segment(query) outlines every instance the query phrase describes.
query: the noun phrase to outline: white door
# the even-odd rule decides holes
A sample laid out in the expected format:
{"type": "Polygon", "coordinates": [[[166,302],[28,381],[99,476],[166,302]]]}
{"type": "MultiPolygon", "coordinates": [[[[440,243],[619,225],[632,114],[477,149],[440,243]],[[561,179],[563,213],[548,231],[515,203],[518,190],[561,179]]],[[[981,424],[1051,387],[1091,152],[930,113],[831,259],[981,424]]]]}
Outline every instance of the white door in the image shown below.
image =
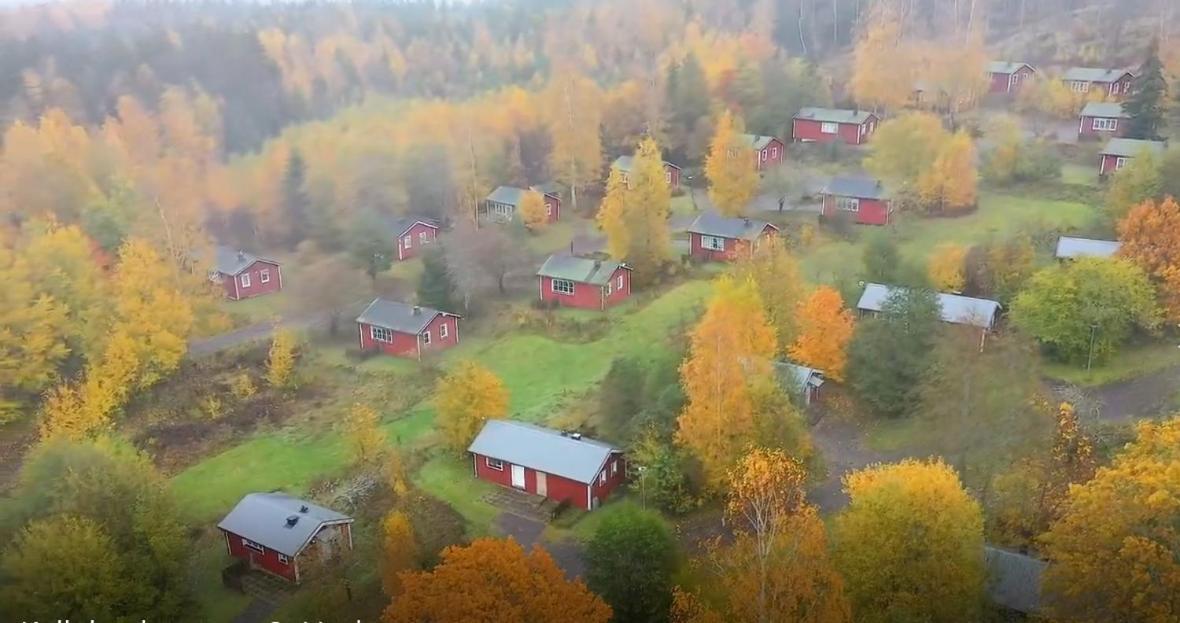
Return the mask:
{"type": "Polygon", "coordinates": [[[547,474],[539,471],[536,474],[536,494],[542,496],[547,496],[547,474]]]}
{"type": "Polygon", "coordinates": [[[514,488],[525,489],[525,472],[523,467],[518,465],[511,465],[511,483],[514,488]]]}

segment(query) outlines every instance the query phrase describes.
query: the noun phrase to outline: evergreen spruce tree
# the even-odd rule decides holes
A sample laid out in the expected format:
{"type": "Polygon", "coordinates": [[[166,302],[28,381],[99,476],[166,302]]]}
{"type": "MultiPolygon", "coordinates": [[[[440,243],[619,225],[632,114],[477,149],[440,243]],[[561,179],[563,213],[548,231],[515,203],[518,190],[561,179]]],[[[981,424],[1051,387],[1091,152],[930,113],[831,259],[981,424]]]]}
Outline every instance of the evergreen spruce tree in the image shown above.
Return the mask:
{"type": "Polygon", "coordinates": [[[282,186],[283,209],[285,213],[288,227],[288,244],[293,246],[306,238],[308,233],[310,214],[310,199],[305,189],[306,166],[304,159],[299,152],[293,150],[290,155],[284,175],[282,186]]]}
{"type": "Polygon", "coordinates": [[[1159,138],[1159,131],[1164,124],[1164,104],[1167,88],[1158,51],[1158,41],[1153,40],[1149,46],[1148,53],[1133,83],[1133,91],[1130,97],[1124,104],[1124,110],[1129,117],[1128,136],[1132,138],[1154,140],[1159,138]]]}
{"type": "Polygon", "coordinates": [[[444,311],[453,311],[456,307],[451,299],[454,287],[447,269],[446,259],[443,253],[437,249],[432,249],[422,255],[423,263],[423,270],[417,290],[418,300],[421,305],[444,311]]]}

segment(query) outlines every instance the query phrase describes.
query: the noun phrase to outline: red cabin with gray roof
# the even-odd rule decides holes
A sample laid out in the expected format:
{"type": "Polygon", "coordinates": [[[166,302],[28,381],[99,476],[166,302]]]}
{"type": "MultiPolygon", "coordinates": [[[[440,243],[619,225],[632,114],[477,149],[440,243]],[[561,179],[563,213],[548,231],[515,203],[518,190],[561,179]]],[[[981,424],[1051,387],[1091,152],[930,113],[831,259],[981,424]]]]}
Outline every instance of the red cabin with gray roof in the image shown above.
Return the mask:
{"type": "Polygon", "coordinates": [[[561,195],[552,184],[534,185],[527,189],[510,186],[499,186],[484,200],[484,211],[489,219],[500,222],[511,222],[515,217],[518,209],[526,196],[531,192],[539,193],[546,206],[546,218],[548,223],[553,223],[559,221],[561,208],[561,195]]]}
{"type": "Polygon", "coordinates": [[[1086,95],[1092,92],[1099,92],[1110,98],[1120,99],[1130,95],[1134,78],[1134,74],[1128,70],[1086,67],[1071,67],[1063,73],[1061,79],[1065,86],[1075,93],[1081,95],[1086,95]]]}
{"type": "Polygon", "coordinates": [[[282,287],[281,265],[276,261],[259,257],[246,252],[222,246],[216,248],[216,266],[210,272],[210,280],[220,284],[224,290],[227,299],[238,300],[280,292],[282,287]]]}
{"type": "Polygon", "coordinates": [[[1079,124],[1078,135],[1079,139],[1099,139],[1124,136],[1126,127],[1126,121],[1130,117],[1124,110],[1123,104],[1118,102],[1088,102],[1083,108],[1079,116],[1079,124]]]}
{"type": "Polygon", "coordinates": [[[229,555],[246,561],[252,567],[296,583],[302,581],[301,568],[311,563],[326,560],[352,550],[351,517],[283,493],[274,492],[247,494],[218,525],[224,536],[229,555]]]}
{"type": "Polygon", "coordinates": [[[785,157],[785,146],[782,141],[772,136],[749,134],[744,134],[740,137],[749,144],[754,153],[756,168],[760,171],[781,165],[785,157]]]}
{"type": "Polygon", "coordinates": [[[993,61],[988,63],[987,70],[989,81],[989,93],[1013,94],[1018,92],[1023,84],[1030,80],[1035,75],[1036,71],[1030,64],[1020,62],[1002,61],[993,61]]]}
{"type": "Polygon", "coordinates": [[[821,192],[822,200],[822,213],[825,218],[843,218],[850,215],[857,224],[888,225],[892,211],[892,204],[881,182],[874,178],[855,176],[839,176],[831,179],[821,192]]]}
{"type": "MultiPolygon", "coordinates": [[[[665,174],[665,180],[671,190],[676,190],[679,188],[681,180],[681,167],[667,161],[662,162],[665,174]]],[[[612,162],[611,168],[620,172],[622,176],[623,182],[629,185],[628,177],[632,169],[634,160],[633,155],[621,155],[612,162]]]]}
{"type": "Polygon", "coordinates": [[[776,226],[764,221],[740,217],[725,217],[711,211],[705,211],[700,214],[687,229],[690,241],[689,253],[694,258],[706,261],[731,261],[752,255],[763,244],[777,236],[779,230],[776,226]]]}
{"type": "Polygon", "coordinates": [[[823,143],[842,142],[849,145],[860,145],[868,141],[879,123],[878,117],[873,112],[857,110],[807,107],[802,109],[794,116],[792,124],[792,139],[796,142],[814,142],[823,143]]]}
{"type": "Polygon", "coordinates": [[[395,260],[400,261],[406,260],[416,257],[422,253],[424,248],[434,243],[437,239],[439,227],[434,221],[412,217],[402,217],[390,220],[388,228],[396,238],[396,255],[395,260]]]}
{"type": "Polygon", "coordinates": [[[549,256],[537,272],[540,300],[561,306],[597,310],[604,310],[625,300],[631,295],[631,268],[625,264],[613,261],[559,254],[549,256]]]}
{"type": "Polygon", "coordinates": [[[1166,146],[1165,142],[1124,138],[1111,138],[1100,151],[1099,176],[1105,177],[1126,167],[1136,157],[1146,152],[1150,153],[1158,158],[1164,153],[1166,146]]]}
{"type": "Polygon", "coordinates": [[[459,315],[416,305],[375,298],[357,319],[359,347],[364,351],[375,350],[386,354],[420,360],[426,354],[451,348],[459,343],[459,315]]]}
{"type": "Polygon", "coordinates": [[[468,449],[472,457],[473,473],[479,479],[544,497],[589,511],[595,509],[626,479],[626,466],[623,452],[610,444],[574,433],[555,430],[522,422],[503,420],[488,420],[468,449]]]}

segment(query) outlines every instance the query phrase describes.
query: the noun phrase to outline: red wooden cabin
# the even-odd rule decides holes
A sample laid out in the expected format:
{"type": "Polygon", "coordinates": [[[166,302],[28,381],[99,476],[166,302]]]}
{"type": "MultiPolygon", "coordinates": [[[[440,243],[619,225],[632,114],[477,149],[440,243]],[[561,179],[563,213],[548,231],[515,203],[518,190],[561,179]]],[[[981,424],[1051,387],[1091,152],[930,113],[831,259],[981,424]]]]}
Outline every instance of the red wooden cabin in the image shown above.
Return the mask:
{"type": "Polygon", "coordinates": [[[860,224],[883,225],[888,224],[892,211],[892,205],[881,182],[875,179],[864,177],[834,177],[821,191],[823,216],[827,218],[839,218],[846,214],[854,217],[856,223],[860,224]]]}
{"type": "Polygon", "coordinates": [[[301,581],[301,564],[325,560],[352,550],[351,517],[282,493],[254,493],[246,495],[218,525],[224,536],[228,553],[233,557],[246,560],[251,567],[297,583],[301,581]]]}
{"type": "Polygon", "coordinates": [[[1073,67],[1064,72],[1061,79],[1072,92],[1080,94],[1088,94],[1092,92],[1100,92],[1111,98],[1120,99],[1130,94],[1134,76],[1132,72],[1126,70],[1084,67],[1073,67]]]}
{"type": "Polygon", "coordinates": [[[1100,152],[1100,160],[1099,173],[1100,177],[1105,177],[1122,169],[1126,166],[1137,156],[1146,151],[1158,157],[1162,155],[1166,148],[1165,142],[1123,138],[1111,138],[1100,152]]]}
{"type": "Polygon", "coordinates": [[[430,221],[411,217],[402,217],[390,221],[390,230],[397,240],[396,248],[397,254],[395,259],[399,261],[407,260],[416,257],[422,253],[425,248],[436,241],[439,229],[438,225],[430,221]]]}
{"type": "Polygon", "coordinates": [[[856,110],[820,108],[809,107],[802,109],[794,116],[792,126],[792,137],[795,142],[817,142],[821,143],[842,142],[849,145],[859,145],[867,142],[879,123],[878,117],[872,112],[856,110]]]}
{"type": "Polygon", "coordinates": [[[281,266],[278,262],[258,257],[242,251],[223,246],[216,249],[216,266],[210,273],[211,280],[222,285],[227,299],[238,300],[279,292],[282,288],[281,266]]]}
{"type": "MultiPolygon", "coordinates": [[[[663,160],[665,179],[671,189],[675,190],[679,188],[681,181],[681,167],[663,160]]],[[[633,156],[629,155],[623,155],[615,159],[610,167],[621,172],[624,183],[628,183],[628,176],[632,169],[633,163],[633,156]]]]}
{"type": "Polygon", "coordinates": [[[549,256],[537,272],[540,300],[568,307],[597,310],[604,310],[627,299],[631,294],[631,268],[622,263],[568,255],[557,254],[549,256]]]}
{"type": "Polygon", "coordinates": [[[687,229],[690,239],[690,256],[705,261],[730,261],[743,257],[749,257],[763,242],[776,237],[779,230],[775,225],[762,221],[739,217],[724,217],[710,211],[701,213],[687,229]]]}
{"type": "Polygon", "coordinates": [[[359,346],[362,350],[376,350],[389,355],[419,359],[430,352],[448,349],[459,343],[459,315],[419,306],[375,298],[357,319],[359,346]]]}
{"type": "Polygon", "coordinates": [[[989,93],[1013,94],[1018,92],[1023,84],[1030,80],[1037,71],[1027,63],[1004,61],[993,61],[988,64],[987,70],[989,77],[989,93]]]}
{"type": "Polygon", "coordinates": [[[1121,103],[1115,102],[1087,102],[1080,114],[1078,135],[1079,139],[1101,139],[1124,136],[1126,127],[1126,120],[1130,117],[1125,112],[1121,103]]]}
{"type": "Polygon", "coordinates": [[[626,464],[622,451],[608,444],[578,434],[555,430],[521,422],[502,420],[488,420],[468,449],[473,461],[473,473],[477,478],[503,486],[517,489],[589,511],[595,509],[626,479],[626,464]]]}
{"type": "Polygon", "coordinates": [[[484,205],[485,213],[490,219],[501,222],[508,222],[513,220],[520,205],[529,192],[535,192],[540,193],[546,207],[547,222],[552,223],[557,222],[560,218],[561,203],[560,194],[555,192],[542,190],[543,186],[534,186],[527,189],[509,186],[499,186],[485,198],[484,205]]]}
{"type": "Polygon", "coordinates": [[[785,157],[785,146],[781,140],[771,136],[745,134],[741,136],[743,140],[748,141],[753,152],[756,166],[759,171],[780,165],[785,157]]]}

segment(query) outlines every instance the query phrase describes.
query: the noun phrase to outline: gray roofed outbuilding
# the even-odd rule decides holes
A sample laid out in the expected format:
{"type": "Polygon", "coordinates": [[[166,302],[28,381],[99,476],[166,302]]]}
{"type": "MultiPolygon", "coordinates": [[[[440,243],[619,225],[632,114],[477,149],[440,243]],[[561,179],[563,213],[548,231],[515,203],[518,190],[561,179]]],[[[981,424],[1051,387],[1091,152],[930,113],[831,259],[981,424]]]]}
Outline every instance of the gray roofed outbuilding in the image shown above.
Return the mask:
{"type": "Polygon", "coordinates": [[[817,388],[823,385],[825,380],[821,371],[786,361],[779,361],[774,363],[780,382],[785,387],[793,391],[800,392],[811,386],[817,388]]]}
{"type": "Polygon", "coordinates": [[[564,254],[556,254],[548,257],[538,271],[537,275],[551,278],[568,280],[592,285],[603,286],[607,284],[616,270],[621,268],[630,270],[626,265],[618,262],[601,260],[564,254]]]}
{"type": "Polygon", "coordinates": [[[1085,67],[1071,67],[1062,74],[1062,80],[1069,81],[1110,83],[1115,82],[1131,72],[1121,69],[1116,69],[1085,67]]]}
{"type": "Polygon", "coordinates": [[[592,483],[611,455],[621,451],[612,445],[585,437],[575,438],[559,431],[522,422],[503,420],[488,420],[469,448],[469,452],[503,461],[586,484],[592,483]]]}
{"type": "Polygon", "coordinates": [[[881,182],[873,178],[861,176],[838,176],[832,178],[823,189],[823,194],[870,199],[884,199],[888,196],[881,182]]]}
{"type": "Polygon", "coordinates": [[[1027,614],[1033,613],[1039,610],[1041,601],[1041,577],[1048,565],[1046,562],[1026,555],[989,546],[984,546],[984,554],[989,578],[987,590],[993,602],[1006,608],[1027,614]]]}
{"type": "Polygon", "coordinates": [[[870,111],[811,107],[803,107],[795,116],[796,119],[802,119],[836,123],[861,124],[865,122],[874,114],[870,111]]]}
{"type": "MultiPolygon", "coordinates": [[[[968,325],[988,329],[993,326],[1001,305],[995,301],[938,292],[937,297],[941,311],[941,319],[946,323],[968,325]]],[[[892,294],[904,288],[872,283],[868,283],[857,305],[858,309],[865,311],[880,312],[892,294]]]]}
{"type": "MultiPolygon", "coordinates": [[[[634,162],[634,157],[631,155],[621,155],[614,160],[611,167],[622,172],[631,172],[634,162]]],[[[661,162],[664,166],[678,169],[682,168],[665,160],[661,162]]]]}
{"type": "Polygon", "coordinates": [[[731,239],[756,240],[762,233],[766,227],[770,227],[777,231],[777,227],[767,222],[763,221],[739,217],[724,217],[712,211],[705,211],[700,214],[687,229],[688,233],[693,233],[731,239]]]}
{"type": "Polygon", "coordinates": [[[486,199],[487,201],[514,206],[518,206],[528,190],[520,188],[508,186],[499,186],[488,195],[486,199]]]}
{"type": "Polygon", "coordinates": [[[458,315],[430,308],[376,298],[369,305],[355,320],[360,323],[386,328],[394,331],[416,335],[422,332],[436,316],[441,314],[458,317],[458,315]]]}
{"type": "Polygon", "coordinates": [[[1088,117],[1113,118],[1128,118],[1129,116],[1125,111],[1122,103],[1116,102],[1088,102],[1081,111],[1080,115],[1088,117]]]}
{"type": "Polygon", "coordinates": [[[216,260],[215,271],[222,274],[232,276],[238,274],[256,262],[261,261],[276,265],[279,265],[275,261],[259,257],[252,254],[225,246],[218,246],[216,249],[216,260]]]}
{"type": "Polygon", "coordinates": [[[1061,236],[1057,242],[1055,256],[1060,259],[1083,257],[1098,257],[1103,258],[1115,256],[1121,246],[1121,242],[1117,241],[1101,240],[1061,236]]]}
{"type": "Polygon", "coordinates": [[[1000,61],[990,61],[987,66],[988,73],[1011,74],[1015,73],[1024,67],[1035,70],[1031,65],[1022,62],[1000,61]]]}
{"type": "Polygon", "coordinates": [[[1100,153],[1104,155],[1109,155],[1121,157],[1134,157],[1145,151],[1149,151],[1156,155],[1162,154],[1166,148],[1166,144],[1162,142],[1146,140],[1123,138],[1111,138],[1103,148],[1100,153]]]}
{"type": "Polygon", "coordinates": [[[290,557],[296,557],[323,525],[353,522],[351,517],[282,493],[248,493],[218,525],[219,528],[248,539],[290,557]]]}

